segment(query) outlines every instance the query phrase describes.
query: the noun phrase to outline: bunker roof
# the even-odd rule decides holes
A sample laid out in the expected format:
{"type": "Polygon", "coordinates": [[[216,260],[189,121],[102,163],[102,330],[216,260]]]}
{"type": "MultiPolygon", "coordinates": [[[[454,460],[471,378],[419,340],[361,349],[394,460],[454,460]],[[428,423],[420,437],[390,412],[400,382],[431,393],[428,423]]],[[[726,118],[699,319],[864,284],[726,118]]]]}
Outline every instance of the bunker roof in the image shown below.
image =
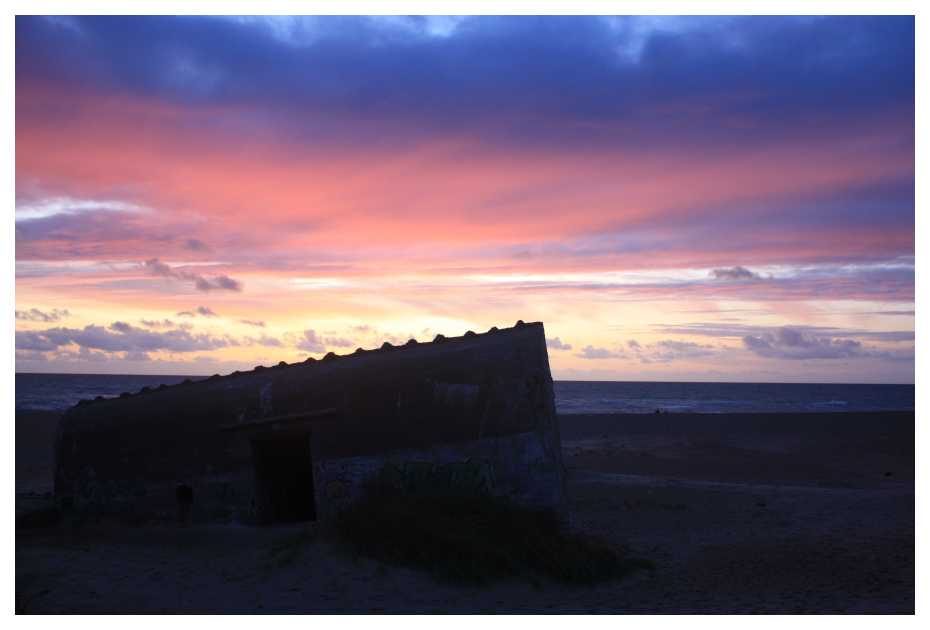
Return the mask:
{"type": "Polygon", "coordinates": [[[414,339],[410,339],[404,344],[395,346],[385,341],[379,348],[366,350],[360,347],[350,354],[338,355],[329,351],[321,360],[310,357],[303,361],[292,363],[282,361],[272,367],[259,365],[248,371],[235,371],[226,375],[215,374],[203,379],[187,379],[175,385],[160,385],[154,388],[144,387],[136,393],[123,392],[117,397],[108,397],[98,396],[94,399],[81,399],[76,406],[94,405],[110,401],[141,396],[167,390],[177,390],[181,388],[195,388],[206,383],[214,383],[219,380],[227,381],[241,377],[255,375],[264,371],[303,368],[316,363],[327,364],[334,362],[352,362],[363,356],[410,351],[415,349],[420,352],[431,349],[445,349],[458,344],[468,343],[502,335],[510,334],[518,330],[530,327],[543,327],[543,322],[533,322],[526,323],[519,319],[513,327],[501,329],[495,326],[483,333],[476,333],[470,330],[458,337],[447,337],[438,333],[431,342],[418,342],[414,339]]]}

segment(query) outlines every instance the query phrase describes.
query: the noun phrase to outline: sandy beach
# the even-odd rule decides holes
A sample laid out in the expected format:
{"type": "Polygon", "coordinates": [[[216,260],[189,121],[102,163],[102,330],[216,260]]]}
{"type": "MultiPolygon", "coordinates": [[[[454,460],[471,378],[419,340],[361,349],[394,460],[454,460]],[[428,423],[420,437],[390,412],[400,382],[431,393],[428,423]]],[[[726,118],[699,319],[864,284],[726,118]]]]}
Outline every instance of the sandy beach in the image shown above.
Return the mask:
{"type": "MultiPolygon", "coordinates": [[[[665,613],[912,613],[914,609],[914,413],[896,413],[560,416],[572,526],[629,547],[634,554],[652,561],[656,569],[592,588],[568,587],[553,582],[512,581],[477,588],[435,583],[428,575],[352,556],[313,526],[256,528],[233,525],[128,527],[107,523],[80,528],[16,528],[16,610],[25,613],[414,612],[665,613]]],[[[16,439],[17,516],[49,504],[55,413],[17,414],[16,439]]]]}

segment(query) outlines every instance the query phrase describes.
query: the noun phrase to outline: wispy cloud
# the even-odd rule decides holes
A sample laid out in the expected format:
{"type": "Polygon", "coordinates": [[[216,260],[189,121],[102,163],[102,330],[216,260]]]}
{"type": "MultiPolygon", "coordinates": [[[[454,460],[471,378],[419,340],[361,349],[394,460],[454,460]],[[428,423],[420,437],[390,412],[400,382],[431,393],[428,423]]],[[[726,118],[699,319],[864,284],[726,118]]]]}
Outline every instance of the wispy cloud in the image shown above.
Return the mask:
{"type": "Polygon", "coordinates": [[[17,202],[15,210],[16,221],[27,221],[52,217],[59,215],[74,215],[91,212],[123,212],[134,213],[149,212],[149,208],[128,202],[116,200],[103,200],[79,199],[64,197],[42,197],[21,202],[17,202]]]}
{"type": "Polygon", "coordinates": [[[889,342],[913,342],[915,337],[914,330],[894,330],[888,331],[844,328],[827,326],[796,325],[784,326],[769,326],[734,323],[716,323],[698,322],[678,325],[657,325],[653,327],[663,332],[685,335],[692,335],[727,338],[742,338],[746,336],[755,336],[766,337],[779,335],[779,331],[790,330],[802,335],[809,335],[815,337],[833,337],[871,339],[889,342]]]}
{"type": "Polygon", "coordinates": [[[175,314],[179,317],[191,318],[199,316],[210,318],[215,318],[220,316],[214,311],[208,307],[202,305],[188,311],[181,311],[175,314]]]}
{"type": "Polygon", "coordinates": [[[15,318],[19,320],[41,322],[56,322],[66,317],[70,316],[70,312],[66,309],[53,309],[50,311],[43,311],[36,308],[32,308],[28,310],[15,310],[15,318]]]}
{"type": "Polygon", "coordinates": [[[266,347],[283,348],[285,345],[283,341],[278,338],[263,334],[258,338],[248,337],[244,338],[247,345],[255,344],[266,347]]]}
{"type": "Polygon", "coordinates": [[[743,344],[750,351],[760,356],[772,358],[802,360],[807,359],[838,359],[859,356],[864,353],[862,343],[852,339],[837,338],[807,333],[788,327],[782,327],[771,333],[760,335],[748,335],[743,338],[743,344]]]}
{"type": "Polygon", "coordinates": [[[579,358],[583,359],[600,360],[605,359],[620,358],[624,356],[622,350],[613,350],[601,347],[597,347],[590,345],[586,345],[580,352],[575,355],[579,358]]]}
{"type": "Polygon", "coordinates": [[[182,269],[174,268],[167,264],[162,262],[157,257],[144,261],[141,265],[153,275],[191,282],[196,289],[203,292],[217,291],[227,291],[240,292],[243,284],[225,275],[218,275],[211,278],[182,269]]]}
{"type": "Polygon", "coordinates": [[[749,281],[762,279],[760,275],[742,266],[736,266],[729,268],[716,268],[711,270],[711,276],[716,279],[721,280],[749,281]]]}
{"type": "Polygon", "coordinates": [[[572,345],[567,343],[562,342],[558,336],[554,338],[547,338],[546,342],[548,348],[555,350],[563,351],[567,351],[572,349],[572,345]]]}
{"type": "Polygon", "coordinates": [[[139,322],[144,326],[151,328],[172,328],[176,327],[176,323],[169,319],[157,320],[153,320],[143,319],[139,322]]]}
{"type": "Polygon", "coordinates": [[[668,363],[681,360],[706,358],[718,353],[718,349],[712,346],[689,341],[675,340],[661,340],[647,344],[631,338],[626,345],[631,357],[644,364],[657,363],[668,363]]]}
{"type": "Polygon", "coordinates": [[[39,331],[16,331],[16,349],[33,350],[44,352],[54,351],[71,346],[108,352],[140,351],[145,352],[164,350],[169,352],[184,353],[224,348],[239,343],[230,337],[205,334],[195,334],[187,330],[171,330],[164,332],[156,332],[135,327],[123,322],[115,322],[107,328],[97,325],[88,325],[81,329],[57,327],[39,331]]]}
{"type": "Polygon", "coordinates": [[[323,336],[319,334],[313,329],[306,329],[297,341],[295,346],[299,349],[309,353],[322,353],[329,347],[335,347],[340,348],[354,345],[352,340],[340,337],[323,336]]]}

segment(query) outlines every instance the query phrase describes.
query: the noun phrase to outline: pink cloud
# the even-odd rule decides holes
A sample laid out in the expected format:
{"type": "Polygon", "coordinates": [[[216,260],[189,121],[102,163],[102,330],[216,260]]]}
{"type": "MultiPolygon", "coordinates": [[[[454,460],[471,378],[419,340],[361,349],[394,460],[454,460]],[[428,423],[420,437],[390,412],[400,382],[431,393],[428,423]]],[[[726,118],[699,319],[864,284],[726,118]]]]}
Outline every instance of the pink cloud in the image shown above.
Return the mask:
{"type": "MultiPolygon", "coordinates": [[[[402,245],[427,251],[431,247],[471,248],[569,239],[603,231],[637,230],[661,217],[661,224],[700,218],[716,205],[749,202],[775,195],[800,195],[913,173],[913,154],[893,148],[899,134],[891,124],[865,129],[860,135],[803,141],[793,140],[748,151],[682,149],[671,151],[529,150],[480,144],[452,135],[396,150],[320,147],[223,124],[242,115],[233,109],[170,106],[87,94],[70,98],[69,114],[54,121],[32,114],[17,122],[17,179],[23,182],[39,182],[43,188],[83,198],[121,196],[156,210],[153,217],[126,217],[112,224],[113,238],[108,239],[106,224],[87,234],[82,249],[50,239],[21,251],[28,256],[74,255],[88,257],[139,251],[147,235],[162,233],[168,249],[204,257],[231,248],[252,250],[257,257],[313,251],[363,254],[402,245]],[[211,245],[212,252],[189,249],[191,238],[211,245]]],[[[813,234],[800,225],[796,233],[760,234],[751,248],[756,259],[807,258],[828,251],[856,255],[906,246],[909,233],[838,227],[813,234]]],[[[61,98],[52,91],[24,89],[17,94],[20,111],[45,111],[61,98]]],[[[648,264],[674,264],[713,258],[698,249],[681,247],[648,264]]],[[[614,254],[574,265],[637,265],[637,257],[614,254]]]]}

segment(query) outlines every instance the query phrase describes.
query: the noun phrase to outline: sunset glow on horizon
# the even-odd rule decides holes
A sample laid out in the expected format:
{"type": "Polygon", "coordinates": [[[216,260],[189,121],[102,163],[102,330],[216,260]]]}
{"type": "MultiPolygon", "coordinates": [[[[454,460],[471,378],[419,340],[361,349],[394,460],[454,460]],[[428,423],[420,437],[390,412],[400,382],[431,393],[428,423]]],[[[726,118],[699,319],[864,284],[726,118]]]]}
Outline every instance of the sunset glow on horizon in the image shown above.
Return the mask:
{"type": "Polygon", "coordinates": [[[544,321],[554,379],[582,380],[914,382],[914,18],[906,17],[489,17],[443,18],[20,17],[16,18],[16,359],[20,372],[212,374],[396,343],[513,325],[516,320],[544,321]]]}

